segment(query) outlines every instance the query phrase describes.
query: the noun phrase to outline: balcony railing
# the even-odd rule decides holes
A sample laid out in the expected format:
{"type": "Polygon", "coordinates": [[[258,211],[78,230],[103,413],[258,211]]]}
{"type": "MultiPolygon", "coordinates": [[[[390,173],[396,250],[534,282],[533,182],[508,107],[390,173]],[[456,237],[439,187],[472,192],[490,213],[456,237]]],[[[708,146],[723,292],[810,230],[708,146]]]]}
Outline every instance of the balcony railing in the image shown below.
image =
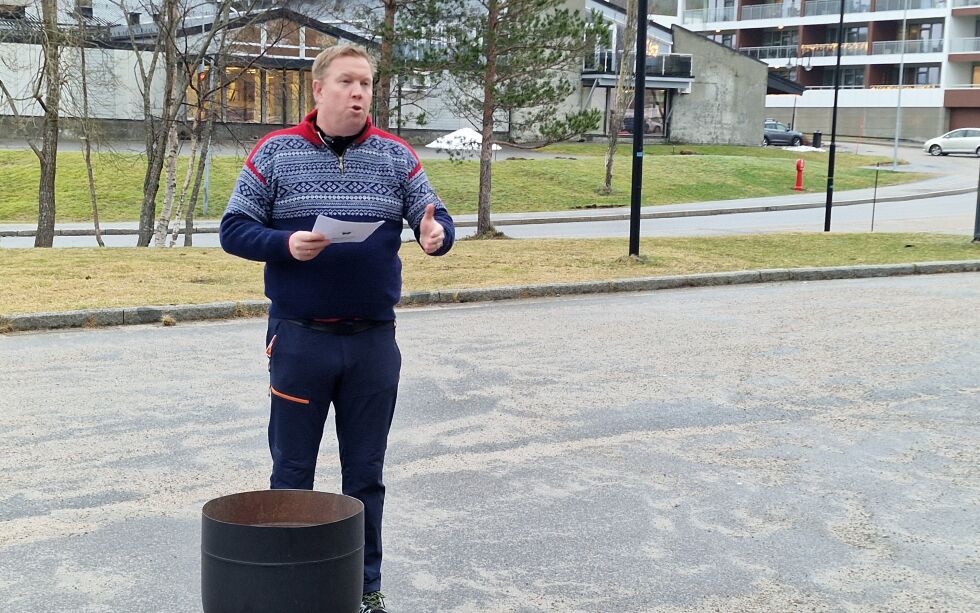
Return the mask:
{"type": "Polygon", "coordinates": [[[952,7],[955,8],[971,7],[980,6],[980,0],[952,0],[952,7]]]}
{"type": "MultiPolygon", "coordinates": [[[[808,0],[805,4],[805,10],[804,14],[807,16],[813,16],[839,14],[841,9],[841,0],[808,0]]],[[[870,0],[846,0],[844,8],[846,13],[861,13],[870,11],[870,0]]]]}
{"type": "MultiPolygon", "coordinates": [[[[692,56],[688,54],[664,54],[646,57],[646,76],[657,76],[687,78],[692,78],[692,56]]],[[[583,69],[584,73],[597,74],[618,74],[623,52],[610,50],[602,50],[587,58],[583,69]]]]}
{"type": "Polygon", "coordinates": [[[941,85],[937,83],[927,84],[917,84],[905,83],[903,84],[883,84],[870,86],[869,89],[883,90],[908,89],[938,89],[941,85]]]}
{"type": "Polygon", "coordinates": [[[959,38],[951,40],[951,47],[950,51],[953,53],[965,53],[980,52],[980,38],[959,38]]]}
{"type": "Polygon", "coordinates": [[[736,21],[736,7],[714,7],[712,8],[704,8],[684,11],[682,15],[682,23],[702,23],[711,22],[736,21]]]}
{"type": "MultiPolygon", "coordinates": [[[[945,8],[947,4],[947,0],[876,0],[874,12],[901,10],[910,10],[940,8],[945,8]]],[[[980,0],[968,0],[976,2],[980,4],[980,0]]]]}
{"type": "Polygon", "coordinates": [[[738,49],[740,52],[753,58],[761,60],[772,59],[787,59],[799,56],[799,49],[797,45],[786,45],[783,46],[745,47],[738,49]]]}
{"type": "MultiPolygon", "coordinates": [[[[802,45],[801,50],[805,55],[808,51],[814,57],[827,57],[836,56],[837,50],[837,43],[827,43],[825,44],[814,44],[802,45]]],[[[864,55],[868,54],[868,44],[865,42],[848,42],[842,44],[841,55],[864,55]]]]}
{"type": "Polygon", "coordinates": [[[752,5],[746,5],[742,6],[741,21],[749,20],[778,18],[783,17],[796,17],[801,15],[800,7],[796,3],[790,4],[786,4],[781,2],[752,5]]]}
{"type": "Polygon", "coordinates": [[[871,55],[929,53],[941,53],[943,50],[943,39],[933,39],[931,40],[880,41],[872,43],[871,55]]]}

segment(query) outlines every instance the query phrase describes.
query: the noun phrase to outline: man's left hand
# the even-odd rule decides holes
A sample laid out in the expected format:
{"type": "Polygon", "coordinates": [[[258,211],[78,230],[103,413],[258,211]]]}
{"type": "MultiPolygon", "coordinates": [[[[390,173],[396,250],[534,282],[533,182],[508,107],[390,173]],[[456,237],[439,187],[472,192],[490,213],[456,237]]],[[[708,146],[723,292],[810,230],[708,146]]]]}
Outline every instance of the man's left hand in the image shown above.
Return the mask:
{"type": "Polygon", "coordinates": [[[445,234],[444,227],[434,218],[435,204],[428,204],[426,208],[424,215],[420,224],[420,231],[419,238],[421,246],[426,254],[431,254],[440,249],[443,245],[445,234]]]}

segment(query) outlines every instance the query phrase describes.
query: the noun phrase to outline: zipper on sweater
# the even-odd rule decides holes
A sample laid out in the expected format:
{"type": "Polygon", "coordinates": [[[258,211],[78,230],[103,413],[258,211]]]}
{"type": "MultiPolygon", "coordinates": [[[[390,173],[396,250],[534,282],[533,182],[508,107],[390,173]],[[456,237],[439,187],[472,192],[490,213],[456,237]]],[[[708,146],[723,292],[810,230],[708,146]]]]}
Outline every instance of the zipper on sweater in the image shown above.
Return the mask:
{"type": "Polygon", "coordinates": [[[340,154],[342,155],[338,155],[338,160],[339,164],[340,174],[343,175],[345,166],[344,163],[344,154],[340,154]]]}

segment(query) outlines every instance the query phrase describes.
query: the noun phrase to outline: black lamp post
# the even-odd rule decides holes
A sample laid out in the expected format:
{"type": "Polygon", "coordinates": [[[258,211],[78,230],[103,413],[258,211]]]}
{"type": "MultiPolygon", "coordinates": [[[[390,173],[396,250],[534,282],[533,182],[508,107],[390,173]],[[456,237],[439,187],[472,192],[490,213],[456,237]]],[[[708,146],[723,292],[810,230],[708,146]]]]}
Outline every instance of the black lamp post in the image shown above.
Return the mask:
{"type": "Polygon", "coordinates": [[[839,91],[841,55],[843,40],[843,27],[845,7],[845,0],[841,0],[840,15],[837,36],[836,63],[834,81],[834,97],[832,115],[832,128],[829,154],[826,199],[824,231],[829,233],[831,226],[831,215],[833,198],[835,163],[838,98],[839,91]]]}
{"type": "Polygon", "coordinates": [[[980,177],[978,177],[978,185],[977,200],[975,218],[975,222],[973,242],[980,242],[980,177]]]}
{"type": "Polygon", "coordinates": [[[639,246],[642,180],[645,108],[646,62],[647,20],[648,4],[647,0],[638,0],[637,13],[637,24],[634,101],[632,174],[629,255],[634,256],[639,256],[639,246]]]}

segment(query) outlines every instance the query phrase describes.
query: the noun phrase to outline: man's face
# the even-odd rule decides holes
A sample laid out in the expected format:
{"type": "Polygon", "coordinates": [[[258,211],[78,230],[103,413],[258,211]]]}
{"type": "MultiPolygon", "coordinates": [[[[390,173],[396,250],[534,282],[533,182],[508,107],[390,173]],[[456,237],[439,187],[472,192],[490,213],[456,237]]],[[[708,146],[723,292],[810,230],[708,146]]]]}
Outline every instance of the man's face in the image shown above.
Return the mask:
{"type": "Polygon", "coordinates": [[[317,110],[317,123],[329,136],[350,136],[359,132],[366,122],[372,99],[373,76],[370,64],[366,59],[356,56],[344,56],[333,60],[329,65],[322,79],[313,81],[313,92],[317,110]]]}

